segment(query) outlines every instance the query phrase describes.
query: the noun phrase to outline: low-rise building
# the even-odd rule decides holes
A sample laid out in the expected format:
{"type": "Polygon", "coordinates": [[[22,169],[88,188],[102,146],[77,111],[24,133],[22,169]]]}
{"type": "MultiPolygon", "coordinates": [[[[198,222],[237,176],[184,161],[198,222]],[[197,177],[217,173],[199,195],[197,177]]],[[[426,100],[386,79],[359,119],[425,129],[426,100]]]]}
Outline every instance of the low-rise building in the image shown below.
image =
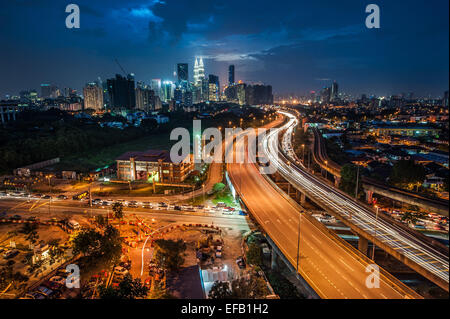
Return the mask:
{"type": "Polygon", "coordinates": [[[193,154],[188,155],[184,160],[179,163],[173,163],[170,157],[170,152],[165,150],[148,150],[143,152],[133,151],[125,153],[120,156],[116,159],[117,165],[117,178],[120,180],[133,181],[137,180],[153,182],[170,183],[180,183],[184,181],[194,169],[193,154]]]}

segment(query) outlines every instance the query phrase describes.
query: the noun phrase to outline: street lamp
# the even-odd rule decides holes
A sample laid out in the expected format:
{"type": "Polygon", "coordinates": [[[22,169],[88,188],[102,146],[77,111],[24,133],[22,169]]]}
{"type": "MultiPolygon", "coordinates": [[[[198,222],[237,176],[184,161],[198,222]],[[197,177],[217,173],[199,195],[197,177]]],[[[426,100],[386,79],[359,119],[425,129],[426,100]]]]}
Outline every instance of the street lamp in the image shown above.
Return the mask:
{"type": "MultiPolygon", "coordinates": [[[[374,225],[374,230],[375,234],[374,236],[376,239],[377,234],[377,230],[376,227],[378,223],[378,215],[379,209],[378,205],[375,205],[376,211],[376,221],[374,225]]],[[[375,249],[375,244],[373,241],[372,261],[373,259],[374,261],[375,249]]]]}
{"type": "Polygon", "coordinates": [[[304,166],[304,158],[305,144],[300,145],[302,146],[302,155],[303,159],[302,160],[304,166]]]}
{"type": "Polygon", "coordinates": [[[298,234],[297,247],[297,251],[296,266],[296,270],[298,274],[299,264],[299,253],[300,237],[300,231],[301,215],[302,211],[300,211],[299,213],[298,230],[298,234]]]}
{"type": "Polygon", "coordinates": [[[325,160],[326,168],[326,174],[325,178],[327,179],[327,172],[328,166],[328,162],[329,161],[325,160]]]}

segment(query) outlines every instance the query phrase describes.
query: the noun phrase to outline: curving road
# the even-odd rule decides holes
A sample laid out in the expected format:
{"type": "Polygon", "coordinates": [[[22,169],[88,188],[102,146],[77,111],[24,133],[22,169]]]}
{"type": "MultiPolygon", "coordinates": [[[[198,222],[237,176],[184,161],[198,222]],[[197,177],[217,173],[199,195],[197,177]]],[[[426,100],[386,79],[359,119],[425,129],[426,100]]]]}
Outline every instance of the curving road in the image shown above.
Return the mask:
{"type": "MultiPolygon", "coordinates": [[[[265,153],[277,168],[279,173],[298,189],[305,193],[310,199],[323,208],[339,214],[343,219],[360,229],[361,232],[375,239],[377,245],[388,247],[403,258],[417,267],[426,271],[429,279],[432,279],[444,289],[448,290],[449,276],[449,257],[429,244],[419,240],[411,233],[394,224],[375,216],[373,212],[342,193],[338,190],[308,173],[304,167],[291,164],[291,161],[278,151],[278,139],[276,134],[270,134],[263,145],[265,153]]],[[[290,138],[293,128],[298,124],[298,120],[292,114],[284,112],[282,113],[289,118],[289,122],[282,128],[287,130],[282,142],[283,147],[290,149],[290,138]]]]}
{"type": "MultiPolygon", "coordinates": [[[[251,213],[265,231],[295,268],[297,264],[297,253],[299,253],[299,272],[321,298],[330,299],[392,299],[415,298],[419,297],[394,279],[381,274],[379,288],[367,288],[366,283],[368,262],[358,256],[355,251],[343,245],[339,238],[332,236],[326,231],[303,214],[299,215],[300,208],[286,198],[284,194],[261,175],[258,168],[254,164],[248,163],[241,164],[233,163],[227,163],[227,170],[233,184],[251,213]],[[301,232],[300,239],[298,247],[298,233],[299,219],[301,232]]],[[[243,145],[236,145],[236,150],[244,150],[243,145]]],[[[238,139],[237,143],[244,143],[244,139],[238,139]]]]}

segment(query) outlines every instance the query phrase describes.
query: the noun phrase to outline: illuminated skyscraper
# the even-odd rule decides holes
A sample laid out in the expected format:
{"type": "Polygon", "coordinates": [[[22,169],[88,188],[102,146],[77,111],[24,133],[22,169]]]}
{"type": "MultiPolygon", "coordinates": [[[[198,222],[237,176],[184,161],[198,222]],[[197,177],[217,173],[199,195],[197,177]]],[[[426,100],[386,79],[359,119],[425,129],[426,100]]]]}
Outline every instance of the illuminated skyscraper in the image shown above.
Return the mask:
{"type": "Polygon", "coordinates": [[[177,74],[178,82],[180,83],[183,81],[188,81],[189,77],[188,76],[188,64],[186,63],[178,63],[177,66],[177,74]]]}
{"type": "Polygon", "coordinates": [[[101,110],[104,108],[103,93],[103,89],[97,83],[91,82],[93,83],[89,83],[85,86],[83,90],[84,100],[84,108],[87,109],[101,110]]]}
{"type": "Polygon", "coordinates": [[[331,88],[331,101],[336,101],[334,100],[338,99],[338,84],[334,81],[331,88]]]}
{"type": "Polygon", "coordinates": [[[200,86],[202,85],[202,81],[205,77],[205,72],[204,68],[203,59],[201,58],[197,58],[195,59],[194,70],[194,83],[196,86],[200,86]]]}
{"type": "Polygon", "coordinates": [[[230,65],[229,68],[228,76],[229,80],[229,84],[230,86],[234,84],[235,82],[235,67],[234,65],[230,65]]]}

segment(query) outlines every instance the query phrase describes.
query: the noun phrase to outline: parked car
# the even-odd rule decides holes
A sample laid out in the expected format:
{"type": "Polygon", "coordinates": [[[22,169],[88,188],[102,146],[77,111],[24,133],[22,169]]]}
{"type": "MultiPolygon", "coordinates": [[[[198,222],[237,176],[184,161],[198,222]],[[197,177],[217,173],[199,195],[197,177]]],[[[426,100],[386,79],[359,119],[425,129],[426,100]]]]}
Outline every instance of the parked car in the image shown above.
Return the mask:
{"type": "Polygon", "coordinates": [[[6,259],[12,258],[18,255],[19,253],[20,252],[16,249],[12,249],[14,250],[9,250],[4,253],[3,256],[6,259]]]}
{"type": "Polygon", "coordinates": [[[58,276],[54,276],[49,279],[50,284],[51,283],[55,283],[59,285],[64,286],[66,283],[66,278],[56,275],[58,276]]]}
{"type": "Polygon", "coordinates": [[[143,208],[152,208],[152,203],[148,202],[143,202],[142,205],[143,208]]]}
{"type": "Polygon", "coordinates": [[[246,264],[244,258],[241,256],[237,258],[236,261],[237,264],[240,269],[244,269],[246,268],[246,264]]]}
{"type": "Polygon", "coordinates": [[[44,195],[43,194],[42,199],[52,199],[52,196],[48,195],[44,195]]]}
{"type": "Polygon", "coordinates": [[[49,297],[54,294],[54,291],[42,285],[37,288],[37,292],[42,293],[44,296],[49,297]]]}
{"type": "Polygon", "coordinates": [[[33,216],[30,217],[25,220],[29,221],[34,222],[40,221],[39,220],[37,217],[33,216]]]}
{"type": "Polygon", "coordinates": [[[9,218],[11,220],[20,220],[23,218],[19,215],[14,215],[9,218]]]}
{"type": "Polygon", "coordinates": [[[65,200],[69,198],[65,195],[60,195],[56,197],[61,200],[65,200]]]}

